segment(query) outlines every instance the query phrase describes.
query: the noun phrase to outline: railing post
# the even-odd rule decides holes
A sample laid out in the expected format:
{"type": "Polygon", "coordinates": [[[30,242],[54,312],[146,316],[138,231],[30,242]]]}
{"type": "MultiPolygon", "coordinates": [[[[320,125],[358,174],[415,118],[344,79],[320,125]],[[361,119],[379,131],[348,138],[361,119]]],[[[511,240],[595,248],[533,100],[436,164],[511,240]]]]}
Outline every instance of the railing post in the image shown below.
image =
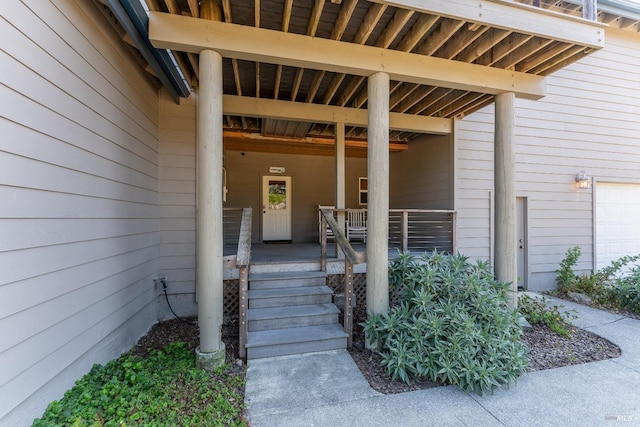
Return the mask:
{"type": "Polygon", "coordinates": [[[456,254],[457,250],[456,236],[457,224],[457,212],[453,212],[449,215],[451,215],[451,233],[452,249],[452,253],[456,254]]]}
{"type": "Polygon", "coordinates": [[[583,0],[583,18],[588,20],[595,21],[597,20],[597,0],[583,0]]]}
{"type": "Polygon", "coordinates": [[[345,297],[344,304],[344,331],[348,334],[347,343],[348,348],[352,347],[353,312],[353,263],[347,258],[345,258],[344,292],[345,297]]]}
{"type": "Polygon", "coordinates": [[[245,208],[242,212],[242,219],[240,229],[236,259],[239,272],[239,355],[242,359],[246,359],[246,346],[248,338],[248,280],[250,268],[251,254],[251,234],[252,212],[252,208],[245,208]]]}
{"type": "Polygon", "coordinates": [[[249,266],[241,266],[239,269],[239,301],[240,305],[239,320],[239,357],[246,360],[246,347],[248,336],[248,284],[249,266]]]}
{"type": "Polygon", "coordinates": [[[408,250],[408,220],[409,212],[405,210],[403,210],[401,214],[401,241],[402,241],[401,245],[401,249],[403,252],[408,250]]]}
{"type": "Polygon", "coordinates": [[[324,214],[321,214],[321,224],[322,222],[321,231],[321,271],[327,272],[327,229],[326,231],[327,226],[327,222],[324,214]]]}

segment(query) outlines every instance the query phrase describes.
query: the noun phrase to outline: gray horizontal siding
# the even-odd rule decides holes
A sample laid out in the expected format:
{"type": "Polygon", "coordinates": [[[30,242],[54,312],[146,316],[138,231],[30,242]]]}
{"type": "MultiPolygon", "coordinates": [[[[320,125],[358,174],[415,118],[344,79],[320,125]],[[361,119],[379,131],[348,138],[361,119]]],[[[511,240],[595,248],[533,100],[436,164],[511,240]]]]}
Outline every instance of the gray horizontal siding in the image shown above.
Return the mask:
{"type": "MultiPolygon", "coordinates": [[[[570,246],[581,245],[582,255],[576,267],[578,273],[593,269],[593,190],[576,190],[574,177],[582,169],[599,180],[640,183],[640,145],[636,142],[640,131],[640,80],[640,41],[629,33],[608,29],[606,48],[546,78],[548,96],[538,101],[516,100],[516,167],[517,195],[528,199],[529,285],[530,289],[547,289],[555,286],[555,271],[570,246]]],[[[458,247],[465,253],[490,258],[490,234],[480,231],[490,220],[489,193],[493,188],[493,105],[459,122],[458,145],[458,247]]]]}
{"type": "Polygon", "coordinates": [[[452,157],[453,152],[451,139],[446,136],[430,136],[426,135],[413,141],[409,145],[409,151],[390,153],[390,207],[395,208],[436,209],[451,209],[453,205],[452,196],[451,168],[453,164],[452,157]]]}
{"type": "Polygon", "coordinates": [[[155,321],[156,292],[151,278],[158,272],[160,252],[158,226],[158,99],[156,90],[138,66],[93,2],[25,0],[1,3],[0,29],[2,73],[0,77],[0,134],[0,272],[0,367],[0,424],[24,425],[40,414],[48,402],[58,397],[95,363],[104,363],[126,349],[155,321]]]}
{"type": "MultiPolygon", "coordinates": [[[[163,92],[160,99],[159,161],[160,165],[159,181],[160,235],[161,242],[160,255],[161,272],[168,278],[167,292],[173,307],[180,315],[188,316],[196,314],[197,310],[195,295],[196,213],[196,112],[195,97],[181,100],[180,105],[176,105],[168,95],[163,92]]],[[[173,317],[163,297],[158,300],[158,317],[164,319],[173,317]]]]}

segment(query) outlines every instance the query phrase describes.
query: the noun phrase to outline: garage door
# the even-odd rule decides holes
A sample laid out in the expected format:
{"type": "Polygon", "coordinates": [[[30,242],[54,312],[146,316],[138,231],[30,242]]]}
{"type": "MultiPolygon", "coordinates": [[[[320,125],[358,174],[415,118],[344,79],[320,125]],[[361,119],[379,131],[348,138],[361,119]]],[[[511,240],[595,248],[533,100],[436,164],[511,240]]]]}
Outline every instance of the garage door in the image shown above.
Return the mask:
{"type": "Polygon", "coordinates": [[[607,265],[612,261],[626,255],[634,255],[640,253],[640,185],[634,184],[597,183],[596,190],[596,216],[597,268],[601,268],[607,265]]]}

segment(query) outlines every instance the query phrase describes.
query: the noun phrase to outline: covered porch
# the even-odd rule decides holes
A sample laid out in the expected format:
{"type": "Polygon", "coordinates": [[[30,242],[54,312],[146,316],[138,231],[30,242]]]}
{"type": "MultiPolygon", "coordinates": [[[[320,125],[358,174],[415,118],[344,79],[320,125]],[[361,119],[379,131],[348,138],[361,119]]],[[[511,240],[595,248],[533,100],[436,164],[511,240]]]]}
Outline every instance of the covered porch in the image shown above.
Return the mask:
{"type": "MultiPolygon", "coordinates": [[[[349,158],[366,159],[368,233],[366,245],[367,308],[376,313],[388,309],[389,209],[396,194],[391,191],[393,179],[403,179],[408,166],[393,170],[394,153],[406,154],[405,163],[427,156],[418,148],[432,145],[415,143],[422,138],[446,138],[451,155],[445,210],[455,210],[456,121],[495,101],[495,269],[498,279],[516,284],[515,233],[515,98],[539,99],[545,95],[544,76],[604,46],[603,25],[581,18],[515,2],[499,1],[340,1],[200,2],[166,1],[154,2],[149,18],[149,38],[156,48],[171,50],[184,74],[184,81],[198,84],[198,187],[197,246],[199,317],[208,319],[202,335],[204,353],[220,351],[219,328],[221,321],[221,280],[223,276],[223,199],[236,197],[231,189],[236,171],[245,171],[230,164],[235,154],[264,153],[275,155],[332,155],[332,199],[308,204],[308,230],[312,230],[315,203],[347,209],[349,158]],[[224,170],[229,180],[225,193],[224,170]]],[[[404,193],[401,208],[410,208],[409,200],[420,200],[421,191],[438,181],[432,180],[404,193]]],[[[249,174],[255,188],[271,170],[249,174]]],[[[258,210],[264,206],[264,195],[258,203],[249,204],[258,210]]],[[[258,234],[265,231],[258,221],[258,234]]],[[[275,169],[283,165],[269,162],[275,169]]],[[[305,168],[315,171],[327,168],[305,168]]]]}

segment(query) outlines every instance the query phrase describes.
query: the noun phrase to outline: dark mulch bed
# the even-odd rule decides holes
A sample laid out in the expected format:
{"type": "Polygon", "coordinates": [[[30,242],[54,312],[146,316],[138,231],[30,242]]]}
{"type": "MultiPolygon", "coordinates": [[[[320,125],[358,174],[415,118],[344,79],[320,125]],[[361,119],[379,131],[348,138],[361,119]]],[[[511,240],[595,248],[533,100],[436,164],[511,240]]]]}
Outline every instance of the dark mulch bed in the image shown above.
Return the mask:
{"type": "MultiPolygon", "coordinates": [[[[189,318],[187,319],[173,319],[160,322],[153,326],[147,334],[140,338],[132,350],[133,354],[145,357],[150,349],[161,349],[171,342],[185,342],[190,350],[194,351],[198,345],[199,341],[199,330],[196,318],[189,318]]],[[[239,328],[237,319],[228,319],[222,327],[222,339],[225,344],[226,356],[226,363],[229,364],[233,374],[239,374],[244,375],[245,367],[239,356],[238,350],[239,346],[239,328]]]]}
{"type": "MultiPolygon", "coordinates": [[[[605,339],[578,328],[572,328],[573,332],[569,338],[560,337],[543,325],[534,325],[533,330],[522,334],[530,350],[530,371],[542,370],[618,357],[621,353],[619,348],[605,339]]],[[[391,394],[435,387],[441,385],[427,381],[413,381],[408,384],[398,381],[392,381],[385,368],[380,363],[383,357],[365,348],[363,327],[358,324],[364,321],[364,309],[354,311],[354,327],[353,346],[349,351],[353,359],[373,389],[385,394],[391,394]]],[[[176,319],[159,322],[143,337],[138,342],[133,350],[134,354],[145,356],[148,349],[161,349],[169,343],[179,341],[186,342],[190,350],[195,350],[198,343],[198,328],[194,319],[188,319],[189,323],[176,319]]],[[[238,355],[238,320],[228,320],[221,330],[226,347],[226,360],[232,367],[234,373],[244,374],[245,367],[238,355]]]]}
{"type": "MultiPolygon", "coordinates": [[[[640,320],[640,314],[630,310],[626,309],[621,309],[614,307],[593,302],[590,307],[600,310],[608,312],[637,320],[640,320]]],[[[545,294],[569,301],[579,303],[570,297],[565,293],[554,291],[552,292],[545,292],[545,294]]]]}
{"type": "MultiPolygon", "coordinates": [[[[530,367],[528,371],[537,371],[619,357],[621,353],[617,346],[606,340],[584,330],[571,327],[572,333],[570,337],[566,338],[557,335],[545,325],[534,325],[531,331],[524,332],[522,337],[529,348],[530,367]]],[[[398,381],[392,381],[385,368],[380,365],[383,357],[365,348],[363,328],[359,324],[365,320],[364,309],[356,310],[354,312],[354,325],[353,348],[349,350],[352,357],[373,389],[385,394],[399,393],[434,387],[441,385],[428,381],[413,381],[408,384],[398,381]]]]}
{"type": "Polygon", "coordinates": [[[523,338],[529,348],[530,371],[534,371],[579,364],[619,357],[621,353],[620,349],[610,342],[594,334],[578,328],[571,328],[572,334],[568,337],[563,337],[556,334],[545,325],[533,325],[533,330],[524,333],[523,338]]]}

